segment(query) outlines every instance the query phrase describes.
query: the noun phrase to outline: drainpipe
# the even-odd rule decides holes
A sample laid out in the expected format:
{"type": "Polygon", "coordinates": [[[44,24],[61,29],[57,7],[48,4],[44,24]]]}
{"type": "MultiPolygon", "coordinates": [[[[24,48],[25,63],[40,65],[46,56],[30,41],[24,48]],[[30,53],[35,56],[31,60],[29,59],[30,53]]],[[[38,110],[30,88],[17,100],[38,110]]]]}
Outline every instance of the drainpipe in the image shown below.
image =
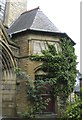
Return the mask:
{"type": "Polygon", "coordinates": [[[80,82],[80,98],[82,101],[82,76],[79,78],[80,82]]]}

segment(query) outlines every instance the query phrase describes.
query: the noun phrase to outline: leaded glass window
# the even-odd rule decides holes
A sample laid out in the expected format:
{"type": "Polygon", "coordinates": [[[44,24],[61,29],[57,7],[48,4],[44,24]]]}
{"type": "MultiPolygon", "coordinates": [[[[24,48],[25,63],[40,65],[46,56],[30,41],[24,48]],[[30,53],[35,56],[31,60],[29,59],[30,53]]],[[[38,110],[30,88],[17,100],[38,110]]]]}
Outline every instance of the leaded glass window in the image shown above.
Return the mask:
{"type": "Polygon", "coordinates": [[[48,49],[47,44],[47,43],[50,44],[54,45],[56,49],[57,52],[61,50],[60,49],[59,42],[52,42],[40,41],[34,40],[33,43],[33,54],[41,54],[41,51],[44,50],[48,49]]]}

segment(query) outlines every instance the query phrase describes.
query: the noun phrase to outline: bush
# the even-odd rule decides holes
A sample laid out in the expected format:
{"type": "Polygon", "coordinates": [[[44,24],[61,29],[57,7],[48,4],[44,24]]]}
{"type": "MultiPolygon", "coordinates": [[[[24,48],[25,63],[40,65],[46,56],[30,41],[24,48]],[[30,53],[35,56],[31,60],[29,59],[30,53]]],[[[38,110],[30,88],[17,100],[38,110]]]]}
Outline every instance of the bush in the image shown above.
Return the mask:
{"type": "Polygon", "coordinates": [[[67,108],[66,115],[67,118],[72,118],[79,119],[81,117],[82,113],[81,107],[82,105],[82,101],[78,100],[80,101],[77,101],[73,104],[68,106],[67,108]]]}

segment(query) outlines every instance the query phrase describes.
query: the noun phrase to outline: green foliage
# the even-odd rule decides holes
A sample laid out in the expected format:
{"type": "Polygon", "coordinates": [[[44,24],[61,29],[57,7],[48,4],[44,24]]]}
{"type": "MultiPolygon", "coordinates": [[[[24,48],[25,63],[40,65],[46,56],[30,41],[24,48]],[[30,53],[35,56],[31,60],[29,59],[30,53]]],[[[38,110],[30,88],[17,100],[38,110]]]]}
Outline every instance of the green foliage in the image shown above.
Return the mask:
{"type": "Polygon", "coordinates": [[[42,66],[42,70],[47,73],[46,77],[48,81],[53,84],[53,89],[52,94],[54,94],[54,96],[58,96],[62,99],[65,100],[69,95],[72,91],[73,91],[76,80],[76,73],[77,75],[76,64],[77,66],[76,60],[77,56],[76,58],[74,47],[72,45],[71,41],[68,39],[64,38],[59,41],[61,41],[60,43],[61,51],[56,51],[55,47],[54,46],[54,45],[47,44],[48,46],[48,50],[43,50],[42,52],[42,56],[37,55],[33,55],[31,60],[41,61],[43,62],[42,66]]]}
{"type": "Polygon", "coordinates": [[[43,93],[44,95],[44,89],[46,89],[46,83],[48,86],[48,81],[44,82],[43,80],[39,80],[35,82],[34,81],[34,86],[31,85],[30,82],[29,76],[19,68],[15,68],[17,69],[15,70],[17,75],[17,79],[21,78],[19,79],[24,80],[25,80],[26,84],[26,92],[27,98],[30,102],[30,103],[27,110],[21,113],[19,116],[24,117],[31,119],[33,119],[34,120],[35,116],[37,113],[41,114],[46,108],[48,104],[48,103],[50,100],[50,98],[44,99],[42,96],[43,93]]]}
{"type": "Polygon", "coordinates": [[[80,119],[82,114],[82,108],[81,110],[82,102],[82,101],[78,100],[80,101],[77,101],[73,104],[68,106],[66,112],[66,116],[67,118],[71,118],[74,119],[72,118],[79,119],[80,119]]]}
{"type": "Polygon", "coordinates": [[[43,80],[39,80],[34,83],[36,85],[32,86],[31,86],[27,80],[26,85],[26,91],[28,100],[31,101],[31,106],[29,110],[28,109],[28,114],[23,114],[25,117],[28,116],[31,118],[35,118],[35,116],[38,112],[40,114],[41,113],[45,110],[48,104],[49,100],[50,101],[49,97],[48,99],[44,99],[42,96],[42,93],[44,93],[44,89],[46,89],[45,83],[46,84],[43,80]]]}
{"type": "Polygon", "coordinates": [[[25,73],[27,72],[22,71],[21,68],[17,68],[19,67],[15,68],[16,78],[19,79],[20,77],[20,80],[28,80],[29,78],[29,76],[25,73]]]}
{"type": "Polygon", "coordinates": [[[80,87],[80,98],[82,101],[82,87],[80,87]]]}
{"type": "Polygon", "coordinates": [[[72,91],[73,91],[74,87],[76,80],[75,82],[77,72],[76,67],[76,57],[75,53],[74,48],[71,43],[70,40],[63,38],[65,39],[61,39],[60,45],[61,49],[60,51],[56,51],[54,45],[47,44],[48,46],[48,50],[44,50],[42,51],[42,55],[34,55],[29,58],[32,60],[41,61],[43,63],[41,67],[42,70],[47,73],[46,76],[47,77],[43,80],[37,80],[34,84],[34,86],[31,86],[29,80],[25,78],[26,80],[26,89],[27,97],[31,103],[29,109],[21,115],[23,115],[25,117],[34,118],[36,113],[41,113],[45,110],[47,106],[49,101],[50,101],[50,98],[46,99],[43,98],[42,95],[44,92],[53,95],[55,97],[59,96],[58,97],[63,101],[63,105],[65,103],[67,98],[72,91]]]}

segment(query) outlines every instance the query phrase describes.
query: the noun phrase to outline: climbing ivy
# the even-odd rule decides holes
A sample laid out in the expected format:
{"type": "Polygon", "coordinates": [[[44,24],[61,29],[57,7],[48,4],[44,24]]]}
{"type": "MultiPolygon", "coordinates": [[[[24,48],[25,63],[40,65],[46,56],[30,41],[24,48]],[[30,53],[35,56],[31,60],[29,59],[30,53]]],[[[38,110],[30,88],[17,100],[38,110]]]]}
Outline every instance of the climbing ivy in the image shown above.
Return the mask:
{"type": "Polygon", "coordinates": [[[55,96],[58,96],[65,101],[72,91],[73,91],[76,80],[76,76],[77,72],[76,67],[77,64],[76,59],[77,58],[75,54],[75,50],[73,46],[71,41],[69,39],[65,38],[64,38],[60,40],[60,49],[61,47],[60,51],[57,51],[54,45],[51,45],[47,43],[48,47],[48,49],[42,51],[42,55],[33,55],[31,59],[31,60],[42,61],[43,63],[41,67],[42,70],[47,73],[45,81],[47,80],[53,86],[52,89],[51,93],[55,96]]]}
{"type": "Polygon", "coordinates": [[[66,114],[66,118],[77,119],[77,120],[81,118],[82,114],[82,108],[81,110],[82,105],[82,101],[80,100],[77,101],[71,105],[67,106],[66,114]]]}
{"type": "Polygon", "coordinates": [[[46,80],[46,82],[42,80],[35,81],[33,86],[32,84],[31,86],[30,81],[31,81],[29,77],[26,73],[27,72],[23,72],[20,68],[17,68],[15,69],[17,78],[18,79],[24,80],[26,84],[26,89],[25,87],[27,99],[28,100],[30,101],[30,105],[28,106],[26,111],[24,111],[18,115],[21,117],[24,117],[30,119],[30,120],[33,119],[34,120],[36,116],[37,112],[38,114],[42,114],[44,110],[45,110],[47,106],[49,101],[50,101],[50,98],[45,99],[42,97],[42,93],[44,93],[44,89],[46,89],[46,84],[48,83],[46,80]]]}
{"type": "Polygon", "coordinates": [[[76,59],[77,58],[75,54],[75,50],[73,46],[71,41],[69,39],[65,38],[61,39],[60,40],[60,49],[57,51],[54,45],[51,45],[47,43],[48,49],[42,51],[42,55],[34,55],[29,58],[33,61],[38,61],[42,62],[41,70],[42,69],[45,73],[46,71],[46,76],[44,80],[39,80],[34,83],[34,86],[31,86],[28,79],[27,81],[26,79],[26,90],[27,96],[29,100],[31,103],[29,110],[28,110],[21,115],[25,116],[28,116],[32,118],[34,118],[34,117],[37,112],[40,113],[45,110],[50,100],[49,98],[44,100],[41,94],[45,92],[49,92],[47,93],[50,94],[54,97],[58,97],[65,104],[66,101],[71,92],[73,92],[74,87],[76,80],[76,76],[77,72],[76,67],[77,64],[76,59]],[[47,89],[48,88],[50,89],[47,89]]]}

